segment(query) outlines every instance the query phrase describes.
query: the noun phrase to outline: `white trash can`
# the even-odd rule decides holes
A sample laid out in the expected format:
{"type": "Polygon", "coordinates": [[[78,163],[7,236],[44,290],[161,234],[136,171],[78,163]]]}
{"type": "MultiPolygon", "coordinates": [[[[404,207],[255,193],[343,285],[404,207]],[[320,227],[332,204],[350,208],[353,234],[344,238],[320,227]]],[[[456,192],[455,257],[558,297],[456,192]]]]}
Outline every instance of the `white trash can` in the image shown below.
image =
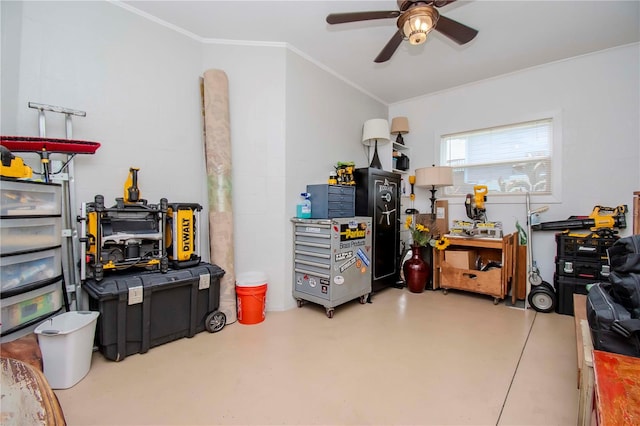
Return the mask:
{"type": "Polygon", "coordinates": [[[67,389],[78,383],[89,371],[91,363],[96,324],[100,312],[86,311],[71,311],[51,318],[40,324],[34,331],[38,338],[40,349],[42,353],[44,374],[52,389],[67,389]]]}

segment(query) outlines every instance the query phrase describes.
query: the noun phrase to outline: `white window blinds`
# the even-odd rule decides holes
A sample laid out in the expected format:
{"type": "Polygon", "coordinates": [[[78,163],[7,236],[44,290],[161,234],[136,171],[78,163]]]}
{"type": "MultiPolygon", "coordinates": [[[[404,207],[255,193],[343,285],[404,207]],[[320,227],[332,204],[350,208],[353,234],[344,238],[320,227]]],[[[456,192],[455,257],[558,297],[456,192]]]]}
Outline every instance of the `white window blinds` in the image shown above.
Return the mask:
{"type": "Polygon", "coordinates": [[[545,118],[537,120],[502,126],[445,135],[441,136],[441,164],[454,167],[454,185],[445,189],[447,195],[465,195],[473,192],[473,185],[486,185],[493,195],[529,192],[541,195],[551,193],[551,170],[553,139],[553,118],[545,118]]]}

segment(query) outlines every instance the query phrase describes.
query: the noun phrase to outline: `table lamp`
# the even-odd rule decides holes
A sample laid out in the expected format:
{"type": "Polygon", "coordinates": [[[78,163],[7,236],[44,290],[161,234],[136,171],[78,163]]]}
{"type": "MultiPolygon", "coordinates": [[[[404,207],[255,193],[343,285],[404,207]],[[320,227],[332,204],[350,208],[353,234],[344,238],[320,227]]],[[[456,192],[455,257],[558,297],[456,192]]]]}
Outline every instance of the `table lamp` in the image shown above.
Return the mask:
{"type": "Polygon", "coordinates": [[[390,141],[389,134],[390,136],[388,120],[384,119],[370,119],[365,122],[363,128],[362,143],[367,146],[374,146],[374,154],[370,166],[372,168],[382,169],[382,165],[379,158],[377,148],[378,142],[385,143],[390,141]]]}
{"type": "Polygon", "coordinates": [[[431,213],[435,216],[435,203],[436,199],[435,194],[438,188],[442,187],[451,186],[453,185],[453,170],[451,167],[443,166],[438,166],[432,165],[432,167],[419,168],[415,170],[416,178],[416,186],[421,187],[430,187],[431,195],[431,213]]]}
{"type": "Polygon", "coordinates": [[[392,119],[391,134],[397,134],[396,143],[404,145],[403,134],[409,133],[409,126],[407,117],[396,117],[392,119]]]}

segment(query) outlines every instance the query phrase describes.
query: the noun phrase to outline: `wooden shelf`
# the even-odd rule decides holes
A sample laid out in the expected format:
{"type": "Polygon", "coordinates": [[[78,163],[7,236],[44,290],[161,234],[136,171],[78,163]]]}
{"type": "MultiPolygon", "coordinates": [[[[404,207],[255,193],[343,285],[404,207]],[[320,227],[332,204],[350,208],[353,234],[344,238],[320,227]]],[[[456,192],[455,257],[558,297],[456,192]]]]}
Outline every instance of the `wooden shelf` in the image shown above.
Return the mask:
{"type": "Polygon", "coordinates": [[[514,278],[516,252],[517,234],[513,233],[501,238],[478,238],[451,236],[447,236],[451,243],[445,251],[434,251],[434,289],[441,288],[445,290],[452,289],[461,290],[493,296],[496,304],[507,295],[514,278]],[[476,269],[474,265],[465,265],[469,267],[455,266],[446,261],[446,252],[464,250],[472,249],[474,259],[478,255],[484,265],[491,261],[500,262],[502,267],[484,271],[476,269]]]}

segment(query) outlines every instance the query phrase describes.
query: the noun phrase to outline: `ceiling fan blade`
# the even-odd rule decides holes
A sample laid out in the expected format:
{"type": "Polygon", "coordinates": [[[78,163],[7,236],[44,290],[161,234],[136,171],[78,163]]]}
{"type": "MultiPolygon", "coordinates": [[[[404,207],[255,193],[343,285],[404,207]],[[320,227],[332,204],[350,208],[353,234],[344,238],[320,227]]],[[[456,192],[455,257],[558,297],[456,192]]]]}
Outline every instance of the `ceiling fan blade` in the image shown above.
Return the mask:
{"type": "Polygon", "coordinates": [[[380,19],[395,18],[400,15],[400,11],[367,11],[363,12],[338,13],[330,14],[326,17],[326,22],[330,24],[336,24],[353,22],[369,20],[380,19]]]}
{"type": "Polygon", "coordinates": [[[438,8],[443,7],[447,5],[456,1],[457,0],[437,0],[433,1],[433,6],[438,8]]]}
{"type": "Polygon", "coordinates": [[[390,59],[397,49],[403,40],[403,34],[398,30],[389,41],[381,51],[377,57],[375,58],[374,62],[379,63],[385,62],[390,59]]]}
{"type": "Polygon", "coordinates": [[[468,43],[478,34],[478,31],[465,25],[444,16],[440,15],[436,25],[435,29],[455,42],[461,45],[468,43]]]}

